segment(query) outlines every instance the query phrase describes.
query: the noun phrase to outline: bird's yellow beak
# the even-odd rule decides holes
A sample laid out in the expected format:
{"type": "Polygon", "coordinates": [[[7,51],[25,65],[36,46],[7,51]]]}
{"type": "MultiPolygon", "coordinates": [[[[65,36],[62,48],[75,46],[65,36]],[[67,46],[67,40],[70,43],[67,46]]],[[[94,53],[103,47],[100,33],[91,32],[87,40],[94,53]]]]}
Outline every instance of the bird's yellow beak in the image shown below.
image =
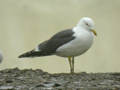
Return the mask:
{"type": "Polygon", "coordinates": [[[96,37],[97,35],[96,31],[92,29],[91,32],[93,32],[93,33],[96,37]]]}

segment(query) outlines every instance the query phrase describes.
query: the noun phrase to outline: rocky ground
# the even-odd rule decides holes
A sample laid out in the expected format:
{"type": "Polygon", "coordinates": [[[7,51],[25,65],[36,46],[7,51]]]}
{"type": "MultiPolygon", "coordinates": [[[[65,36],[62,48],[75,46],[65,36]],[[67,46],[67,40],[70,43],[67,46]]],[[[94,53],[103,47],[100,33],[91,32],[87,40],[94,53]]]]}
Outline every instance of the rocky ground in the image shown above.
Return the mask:
{"type": "Polygon", "coordinates": [[[85,73],[85,72],[74,74],[73,75],[64,73],[56,74],[50,74],[39,69],[35,70],[29,69],[24,70],[20,70],[17,68],[13,69],[8,69],[0,71],[0,90],[120,90],[120,73],[85,73]]]}

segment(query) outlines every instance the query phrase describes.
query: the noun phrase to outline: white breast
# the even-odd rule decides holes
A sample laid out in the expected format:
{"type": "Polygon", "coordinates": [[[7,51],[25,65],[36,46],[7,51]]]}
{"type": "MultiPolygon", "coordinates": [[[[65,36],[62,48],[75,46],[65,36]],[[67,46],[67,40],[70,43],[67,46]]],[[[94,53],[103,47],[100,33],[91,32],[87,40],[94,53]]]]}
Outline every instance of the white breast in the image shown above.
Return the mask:
{"type": "Polygon", "coordinates": [[[94,36],[92,32],[85,30],[84,30],[80,28],[75,28],[73,29],[74,33],[73,36],[75,36],[75,39],[63,45],[56,50],[56,55],[64,57],[72,56],[76,56],[80,55],[89,49],[91,46],[92,45],[94,36]]]}

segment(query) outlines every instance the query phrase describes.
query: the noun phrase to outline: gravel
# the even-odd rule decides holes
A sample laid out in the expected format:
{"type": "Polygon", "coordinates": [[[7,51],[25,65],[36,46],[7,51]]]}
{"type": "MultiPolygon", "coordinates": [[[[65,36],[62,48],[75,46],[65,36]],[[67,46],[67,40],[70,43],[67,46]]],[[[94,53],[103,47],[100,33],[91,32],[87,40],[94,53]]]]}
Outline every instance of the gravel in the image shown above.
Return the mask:
{"type": "Polygon", "coordinates": [[[45,72],[39,69],[34,70],[30,69],[20,70],[17,68],[13,68],[15,69],[7,69],[0,71],[0,90],[120,90],[120,73],[89,73],[83,72],[74,74],[62,73],[55,74],[51,74],[47,72],[45,72]]]}

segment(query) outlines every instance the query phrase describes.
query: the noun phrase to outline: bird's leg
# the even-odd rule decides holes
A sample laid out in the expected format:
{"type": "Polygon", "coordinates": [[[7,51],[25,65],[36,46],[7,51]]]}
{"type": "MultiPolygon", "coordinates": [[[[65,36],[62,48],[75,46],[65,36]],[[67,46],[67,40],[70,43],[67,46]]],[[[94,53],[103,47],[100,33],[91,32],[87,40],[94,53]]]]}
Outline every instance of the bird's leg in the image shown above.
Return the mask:
{"type": "Polygon", "coordinates": [[[70,67],[70,71],[72,74],[72,66],[71,57],[68,57],[68,59],[70,67]]]}
{"type": "Polygon", "coordinates": [[[74,72],[74,56],[72,56],[72,75],[74,72]]]}

